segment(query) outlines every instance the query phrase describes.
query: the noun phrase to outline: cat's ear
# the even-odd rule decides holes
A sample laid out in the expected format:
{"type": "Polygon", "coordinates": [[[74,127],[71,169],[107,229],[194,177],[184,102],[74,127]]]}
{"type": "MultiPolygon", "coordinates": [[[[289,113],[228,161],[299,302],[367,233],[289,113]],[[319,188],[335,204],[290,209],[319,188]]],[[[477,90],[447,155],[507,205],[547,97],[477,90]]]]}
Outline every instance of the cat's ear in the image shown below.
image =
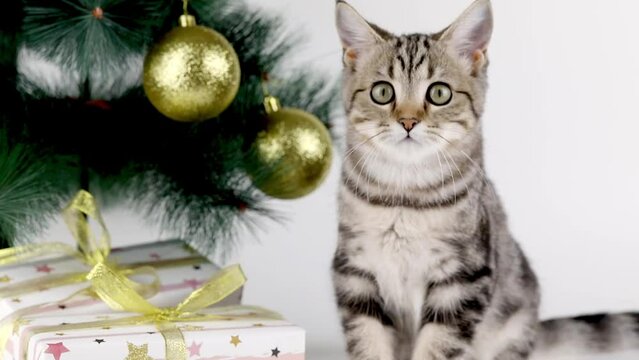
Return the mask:
{"type": "Polygon", "coordinates": [[[493,15],[490,0],[475,0],[454,23],[445,30],[441,38],[445,41],[451,50],[472,66],[473,72],[481,69],[486,63],[486,51],[492,34],[493,26],[493,15]]]}
{"type": "Polygon", "coordinates": [[[358,58],[360,58],[364,53],[377,44],[384,41],[384,34],[370,24],[351,6],[343,1],[336,2],[336,23],[338,32],[344,51],[344,64],[350,67],[354,67],[358,58]]]}

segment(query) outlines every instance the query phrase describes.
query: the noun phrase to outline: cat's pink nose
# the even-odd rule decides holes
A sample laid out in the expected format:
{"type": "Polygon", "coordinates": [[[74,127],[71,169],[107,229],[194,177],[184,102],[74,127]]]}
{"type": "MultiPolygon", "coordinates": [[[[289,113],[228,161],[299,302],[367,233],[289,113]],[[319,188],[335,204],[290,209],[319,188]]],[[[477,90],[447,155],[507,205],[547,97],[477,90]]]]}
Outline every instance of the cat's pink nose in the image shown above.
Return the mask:
{"type": "Polygon", "coordinates": [[[419,120],[415,118],[409,118],[411,119],[406,118],[402,118],[397,121],[404,127],[404,129],[408,132],[410,132],[419,122],[419,120]]]}

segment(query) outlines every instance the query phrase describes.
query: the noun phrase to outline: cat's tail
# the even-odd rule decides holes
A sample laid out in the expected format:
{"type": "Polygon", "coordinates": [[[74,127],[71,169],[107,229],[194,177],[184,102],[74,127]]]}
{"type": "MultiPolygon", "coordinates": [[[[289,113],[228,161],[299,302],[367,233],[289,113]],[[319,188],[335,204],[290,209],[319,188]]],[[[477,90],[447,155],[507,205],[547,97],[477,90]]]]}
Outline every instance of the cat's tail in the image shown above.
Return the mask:
{"type": "Polygon", "coordinates": [[[639,349],[639,313],[625,313],[621,314],[600,314],[547,320],[540,323],[536,347],[531,359],[542,360],[559,358],[563,359],[586,354],[609,353],[639,349]]]}

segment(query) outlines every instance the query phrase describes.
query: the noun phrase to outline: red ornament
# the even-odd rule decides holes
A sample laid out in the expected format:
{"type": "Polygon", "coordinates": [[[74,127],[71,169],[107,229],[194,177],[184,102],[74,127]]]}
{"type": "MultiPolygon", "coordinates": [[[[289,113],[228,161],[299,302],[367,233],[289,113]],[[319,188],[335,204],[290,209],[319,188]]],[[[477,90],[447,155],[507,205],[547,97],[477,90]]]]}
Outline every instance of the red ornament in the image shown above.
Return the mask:
{"type": "Polygon", "coordinates": [[[85,102],[85,106],[86,105],[90,107],[94,107],[103,110],[111,110],[111,106],[108,101],[100,100],[90,100],[85,102]]]}

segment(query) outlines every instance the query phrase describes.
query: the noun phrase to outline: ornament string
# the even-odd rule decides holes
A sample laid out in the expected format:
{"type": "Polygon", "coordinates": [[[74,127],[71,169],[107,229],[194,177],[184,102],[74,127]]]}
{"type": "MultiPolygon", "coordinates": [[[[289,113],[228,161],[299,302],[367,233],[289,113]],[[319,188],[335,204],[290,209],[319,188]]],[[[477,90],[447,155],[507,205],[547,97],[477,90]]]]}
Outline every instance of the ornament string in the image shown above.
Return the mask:
{"type": "Polygon", "coordinates": [[[269,77],[268,73],[262,73],[262,79],[261,86],[264,99],[263,103],[265,108],[266,113],[269,115],[278,111],[281,109],[281,104],[278,98],[271,95],[268,85],[269,77]]]}
{"type": "Polygon", "coordinates": [[[188,0],[183,0],[183,14],[180,16],[179,21],[181,27],[189,27],[197,25],[197,22],[194,16],[189,14],[188,10],[188,6],[189,4],[188,0]]]}

